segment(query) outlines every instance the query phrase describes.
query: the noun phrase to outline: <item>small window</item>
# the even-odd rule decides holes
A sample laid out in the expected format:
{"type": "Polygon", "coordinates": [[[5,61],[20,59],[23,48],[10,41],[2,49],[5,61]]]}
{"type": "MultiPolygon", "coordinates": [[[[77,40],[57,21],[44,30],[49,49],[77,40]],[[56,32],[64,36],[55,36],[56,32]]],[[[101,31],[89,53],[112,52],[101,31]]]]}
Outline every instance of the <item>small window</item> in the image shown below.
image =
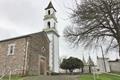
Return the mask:
{"type": "Polygon", "coordinates": [[[14,55],[15,45],[16,44],[9,44],[8,47],[8,55],[14,55]]]}
{"type": "Polygon", "coordinates": [[[46,50],[44,46],[41,48],[41,52],[44,53],[46,50]]]}
{"type": "Polygon", "coordinates": [[[54,23],[54,29],[56,27],[56,23],[54,23]]]}
{"type": "Polygon", "coordinates": [[[50,10],[48,10],[48,15],[50,15],[50,10]]]}
{"type": "Polygon", "coordinates": [[[50,29],[50,22],[48,22],[48,26],[50,29]]]}

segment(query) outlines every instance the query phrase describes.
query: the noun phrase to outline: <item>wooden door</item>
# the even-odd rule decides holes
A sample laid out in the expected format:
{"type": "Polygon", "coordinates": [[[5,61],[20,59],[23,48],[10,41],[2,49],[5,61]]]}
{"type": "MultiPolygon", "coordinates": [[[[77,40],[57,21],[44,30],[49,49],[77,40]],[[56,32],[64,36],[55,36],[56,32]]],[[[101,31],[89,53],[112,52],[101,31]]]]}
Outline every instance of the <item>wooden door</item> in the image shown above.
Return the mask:
{"type": "Polygon", "coordinates": [[[46,62],[45,58],[41,57],[40,60],[40,75],[46,75],[46,62]]]}

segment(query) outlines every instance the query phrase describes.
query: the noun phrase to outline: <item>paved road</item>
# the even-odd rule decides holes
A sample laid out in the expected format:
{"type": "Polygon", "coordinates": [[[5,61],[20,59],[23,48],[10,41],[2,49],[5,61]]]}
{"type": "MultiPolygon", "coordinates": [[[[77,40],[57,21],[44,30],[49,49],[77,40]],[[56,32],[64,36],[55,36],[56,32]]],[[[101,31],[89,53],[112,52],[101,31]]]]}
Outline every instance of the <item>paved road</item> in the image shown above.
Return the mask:
{"type": "Polygon", "coordinates": [[[75,74],[75,76],[71,75],[57,75],[55,76],[33,76],[24,78],[23,80],[80,80],[79,77],[79,75],[76,76],[75,74]]]}

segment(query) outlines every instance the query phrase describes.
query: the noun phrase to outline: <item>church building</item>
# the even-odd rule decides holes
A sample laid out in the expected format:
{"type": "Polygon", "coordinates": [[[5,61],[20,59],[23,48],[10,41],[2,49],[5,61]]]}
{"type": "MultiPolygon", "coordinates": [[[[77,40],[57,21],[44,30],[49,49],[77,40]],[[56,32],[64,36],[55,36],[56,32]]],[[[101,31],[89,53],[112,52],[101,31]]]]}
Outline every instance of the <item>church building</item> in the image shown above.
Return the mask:
{"type": "Polygon", "coordinates": [[[13,38],[0,41],[0,75],[6,75],[10,73],[14,75],[18,74],[21,75],[45,75],[48,73],[54,73],[52,72],[58,73],[59,71],[59,35],[56,28],[57,26],[57,19],[55,15],[56,11],[56,10],[53,6],[52,2],[51,1],[45,9],[44,24],[44,28],[42,32],[39,32],[23,36],[13,38]]]}
{"type": "Polygon", "coordinates": [[[11,72],[12,75],[42,75],[42,74],[46,75],[49,70],[49,40],[47,36],[46,32],[38,32],[40,33],[36,33],[27,35],[14,38],[4,40],[0,41],[0,75],[5,75],[3,74],[7,75],[11,72]]]}

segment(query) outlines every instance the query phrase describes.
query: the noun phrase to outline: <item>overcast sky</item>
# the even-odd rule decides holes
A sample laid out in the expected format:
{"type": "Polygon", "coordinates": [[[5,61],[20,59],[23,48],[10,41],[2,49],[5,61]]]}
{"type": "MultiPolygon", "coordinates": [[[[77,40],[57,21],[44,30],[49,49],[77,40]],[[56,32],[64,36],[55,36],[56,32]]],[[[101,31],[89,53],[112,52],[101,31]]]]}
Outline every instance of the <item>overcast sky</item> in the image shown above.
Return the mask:
{"type": "MultiPolygon", "coordinates": [[[[43,18],[45,14],[44,8],[46,8],[50,0],[0,0],[0,40],[1,40],[17,36],[25,35],[28,34],[42,31],[42,30],[44,27],[44,23],[43,18]]],[[[60,51],[60,57],[74,56],[80,58],[82,58],[83,54],[84,54],[87,60],[88,54],[88,53],[92,53],[91,57],[92,57],[94,61],[96,57],[95,51],[94,53],[83,49],[84,48],[80,47],[76,49],[71,48],[64,40],[62,33],[64,28],[68,25],[70,24],[70,20],[68,18],[70,10],[67,8],[73,8],[74,6],[74,0],[53,0],[52,2],[57,11],[56,17],[57,15],[58,21],[57,28],[59,33],[61,37],[60,38],[60,47],[59,45],[60,51]]],[[[114,58],[116,58],[115,56],[114,58]]],[[[100,54],[99,55],[100,57],[100,54]]]]}

